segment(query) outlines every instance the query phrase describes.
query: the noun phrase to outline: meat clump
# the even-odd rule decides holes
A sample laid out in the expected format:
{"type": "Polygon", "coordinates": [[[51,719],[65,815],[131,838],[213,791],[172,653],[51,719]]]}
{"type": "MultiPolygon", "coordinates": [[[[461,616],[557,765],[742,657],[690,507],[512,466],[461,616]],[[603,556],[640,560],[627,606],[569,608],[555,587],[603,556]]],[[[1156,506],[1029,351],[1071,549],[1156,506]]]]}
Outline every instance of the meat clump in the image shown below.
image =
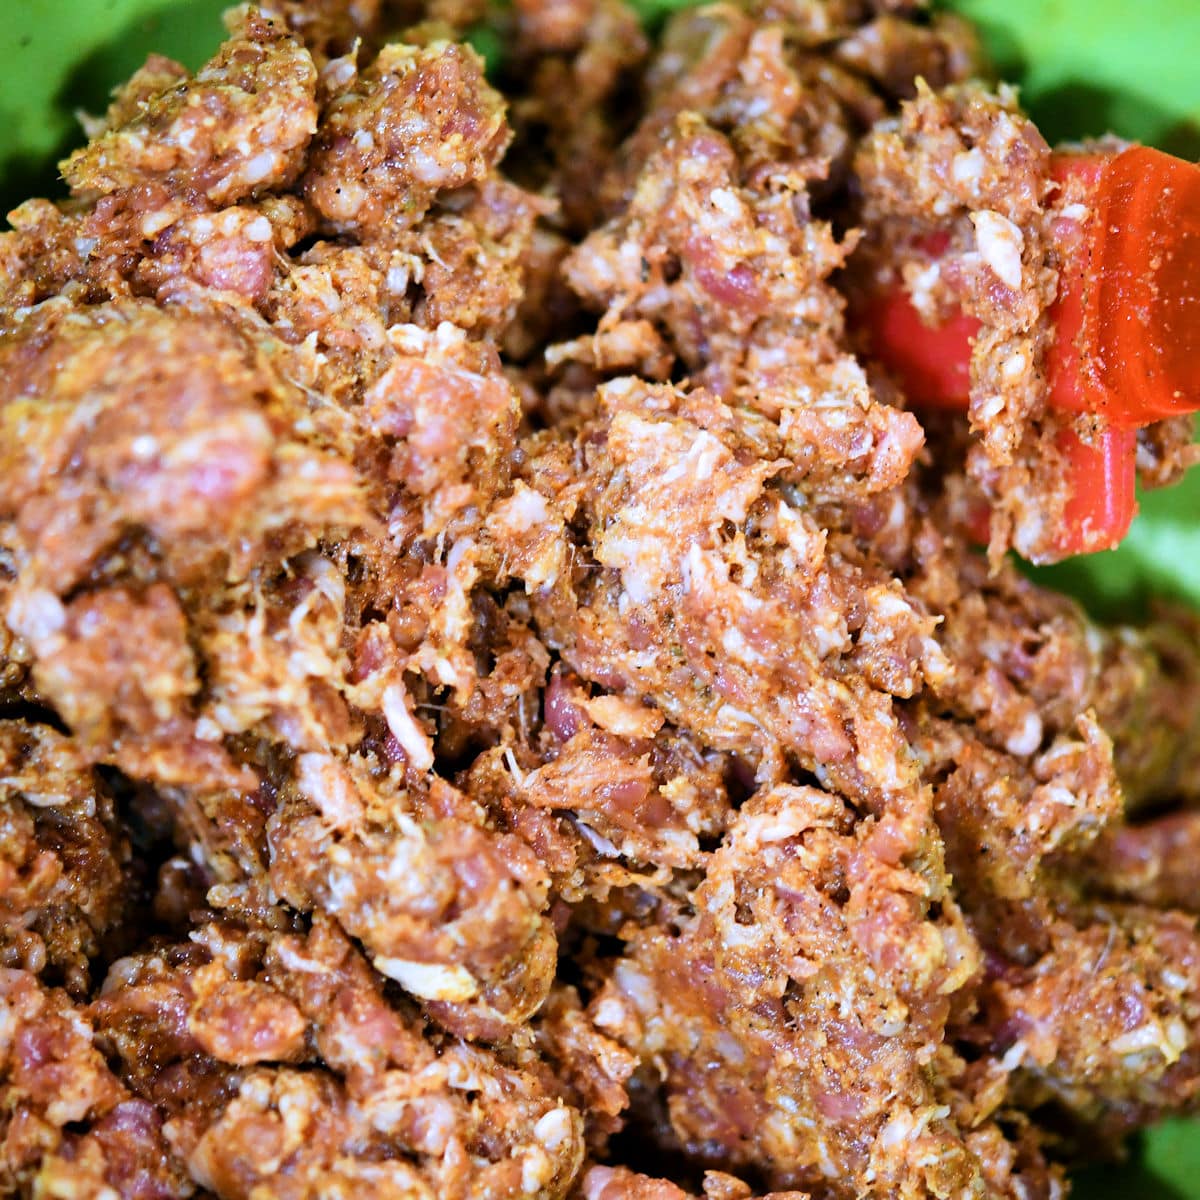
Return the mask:
{"type": "MultiPolygon", "coordinates": [[[[994,365],[1043,352],[1055,286],[1047,146],[1009,92],[984,86],[972,30],[915,2],[749,0],[678,11],[651,35],[619,0],[517,0],[499,16],[472,0],[396,6],[373,0],[270,0],[229,13],[227,41],[198,73],[156,56],[124,86],[62,167],[70,198],[22,204],[0,240],[0,1185],[4,1195],[422,1200],[899,1200],[1063,1197],[1067,1169],[1161,1116],[1200,1105],[1200,624],[1165,610],[1143,627],[1109,627],[970,545],[966,509],[982,494],[993,500],[993,551],[1043,545],[1028,499],[1057,432],[1038,374],[994,365]],[[924,421],[848,332],[846,292],[873,267],[900,272],[932,226],[946,227],[982,331],[974,358],[973,434],[924,421]],[[981,211],[1025,229],[1018,286],[999,292],[964,248],[981,211]],[[465,39],[492,19],[504,45],[490,72],[465,39]]],[[[1166,483],[1192,455],[1178,421],[1144,433],[1144,470],[1166,483]]]]}

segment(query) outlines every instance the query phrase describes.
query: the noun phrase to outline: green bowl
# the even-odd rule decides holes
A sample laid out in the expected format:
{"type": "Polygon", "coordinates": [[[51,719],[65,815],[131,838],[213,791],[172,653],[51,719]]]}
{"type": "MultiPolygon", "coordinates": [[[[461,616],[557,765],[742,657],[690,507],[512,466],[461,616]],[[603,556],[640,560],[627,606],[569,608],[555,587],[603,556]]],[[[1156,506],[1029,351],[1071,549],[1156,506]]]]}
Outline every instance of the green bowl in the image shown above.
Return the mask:
{"type": "MultiPolygon", "coordinates": [[[[1021,83],[1024,103],[1052,141],[1112,132],[1160,146],[1189,159],[1200,159],[1200,0],[956,0],[946,5],[976,20],[1001,76],[1021,83]]],[[[79,140],[75,111],[102,111],[110,89],[133,72],[151,50],[165,53],[194,68],[206,59],[221,38],[220,15],[226,0],[12,0],[0,30],[0,200],[4,212],[30,195],[60,195],[54,162],[79,140]]],[[[1200,604],[1200,473],[1198,469],[1181,487],[1147,495],[1127,541],[1117,550],[1077,559],[1037,574],[1052,584],[1074,593],[1100,616],[1135,616],[1153,594],[1200,604]]],[[[1127,1167],[1089,1172],[1077,1180],[1075,1194],[1083,1200],[1200,1200],[1200,1121],[1179,1120],[1151,1131],[1138,1140],[1127,1167]]],[[[650,19],[691,0],[632,0],[650,19]]]]}

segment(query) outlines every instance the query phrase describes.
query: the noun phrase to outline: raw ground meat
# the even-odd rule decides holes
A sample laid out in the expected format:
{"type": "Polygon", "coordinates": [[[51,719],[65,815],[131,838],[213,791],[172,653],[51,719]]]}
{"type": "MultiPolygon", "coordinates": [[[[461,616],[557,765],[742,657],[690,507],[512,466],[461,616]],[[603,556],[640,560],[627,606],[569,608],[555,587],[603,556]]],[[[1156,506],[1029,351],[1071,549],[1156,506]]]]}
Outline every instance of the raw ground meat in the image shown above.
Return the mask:
{"type": "MultiPolygon", "coordinates": [[[[1119,1153],[1123,1136],[1164,1114],[1200,1108],[1200,620],[1164,609],[1147,626],[1106,628],[1020,575],[1003,551],[1044,554],[1063,503],[1040,364],[1059,273],[1047,232],[1067,200],[1048,189],[1049,148],[1006,89],[986,84],[970,28],[903,0],[749,0],[678,12],[651,36],[619,0],[517,0],[513,5],[276,0],[229,13],[227,42],[197,75],[156,56],[123,87],[62,169],[71,197],[18,207],[0,253],[0,1194],[51,1198],[525,1200],[1058,1200],[1071,1162],[1119,1153]],[[959,298],[979,320],[969,423],[921,418],[846,329],[847,296],[874,275],[904,278],[931,312],[959,298]],[[988,231],[1019,230],[1019,279],[999,279],[988,231]],[[463,38],[484,20],[505,49],[490,78],[463,38]],[[982,495],[993,505],[989,558],[970,546],[967,514],[982,495]],[[938,272],[920,246],[934,228],[951,238],[938,272]]],[[[1144,430],[1138,461],[1144,483],[1168,483],[1193,459],[1186,422],[1144,430]]]]}

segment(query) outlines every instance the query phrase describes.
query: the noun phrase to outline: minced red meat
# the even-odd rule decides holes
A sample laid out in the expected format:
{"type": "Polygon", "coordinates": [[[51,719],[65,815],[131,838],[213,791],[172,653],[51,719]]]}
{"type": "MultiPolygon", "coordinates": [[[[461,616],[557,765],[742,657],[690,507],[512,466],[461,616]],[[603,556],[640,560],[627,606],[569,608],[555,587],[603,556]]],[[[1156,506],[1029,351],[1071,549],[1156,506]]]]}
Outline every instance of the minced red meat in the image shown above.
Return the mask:
{"type": "MultiPolygon", "coordinates": [[[[969,28],[898,0],[724,3],[676,14],[652,40],[618,0],[519,0],[502,15],[506,55],[492,83],[461,36],[480,5],[276,0],[230,16],[229,41],[199,74],[151,58],[63,167],[71,198],[20,206],[0,251],[0,1193],[47,1197],[706,1200],[1062,1196],[1070,1160],[1115,1151],[1126,1132],[1195,1103],[1200,1085],[1200,753],[1200,626],[1170,613],[1143,629],[1097,627],[1075,603],[1024,580],[999,552],[1044,550],[1055,508],[1054,423],[1039,368],[1058,271],[1048,248],[1047,146],[1008,92],[986,90],[969,28]],[[972,431],[921,420],[846,332],[844,291],[867,273],[919,271],[922,232],[948,229],[957,291],[984,323],[973,363],[972,431]],[[1017,279],[998,284],[984,239],[1021,229],[1017,279]],[[965,512],[981,494],[993,502],[991,563],[970,547],[965,512]]],[[[1146,480],[1166,482],[1193,454],[1178,421],[1146,431],[1139,450],[1146,480]]]]}

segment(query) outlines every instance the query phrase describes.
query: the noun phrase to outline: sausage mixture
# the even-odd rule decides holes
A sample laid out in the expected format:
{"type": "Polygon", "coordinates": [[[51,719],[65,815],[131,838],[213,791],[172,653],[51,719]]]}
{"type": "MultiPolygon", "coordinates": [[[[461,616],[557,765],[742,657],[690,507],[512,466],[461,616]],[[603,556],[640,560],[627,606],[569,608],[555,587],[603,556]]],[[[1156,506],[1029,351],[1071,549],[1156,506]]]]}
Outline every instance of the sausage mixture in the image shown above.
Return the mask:
{"type": "MultiPolygon", "coordinates": [[[[1200,621],[1163,610],[1144,628],[1104,628],[1012,567],[1008,546],[1036,559],[1050,542],[1060,475],[1040,364],[1058,275],[1048,231],[1059,215],[1046,144],[1008,89],[986,86],[971,29],[912,0],[745,0],[678,12],[651,36],[620,0],[517,0],[497,12],[474,0],[272,0],[228,14],[228,41],[198,74],[155,56],[122,88],[62,169],[71,197],[21,205],[0,255],[0,1194],[93,1200],[516,1200],[1059,1199],[1071,1162],[1117,1153],[1125,1134],[1200,1098],[1200,621]],[[924,418],[846,330],[846,294],[872,273],[923,272],[931,310],[947,273],[980,320],[969,419],[924,418]],[[991,501],[991,556],[971,547],[969,510],[991,501]],[[932,271],[917,247],[931,228],[949,232],[950,254],[932,271]],[[504,51],[490,72],[466,41],[484,30],[504,51]]],[[[1192,461],[1189,422],[1173,419],[1141,434],[1142,482],[1167,483],[1192,461]]]]}

